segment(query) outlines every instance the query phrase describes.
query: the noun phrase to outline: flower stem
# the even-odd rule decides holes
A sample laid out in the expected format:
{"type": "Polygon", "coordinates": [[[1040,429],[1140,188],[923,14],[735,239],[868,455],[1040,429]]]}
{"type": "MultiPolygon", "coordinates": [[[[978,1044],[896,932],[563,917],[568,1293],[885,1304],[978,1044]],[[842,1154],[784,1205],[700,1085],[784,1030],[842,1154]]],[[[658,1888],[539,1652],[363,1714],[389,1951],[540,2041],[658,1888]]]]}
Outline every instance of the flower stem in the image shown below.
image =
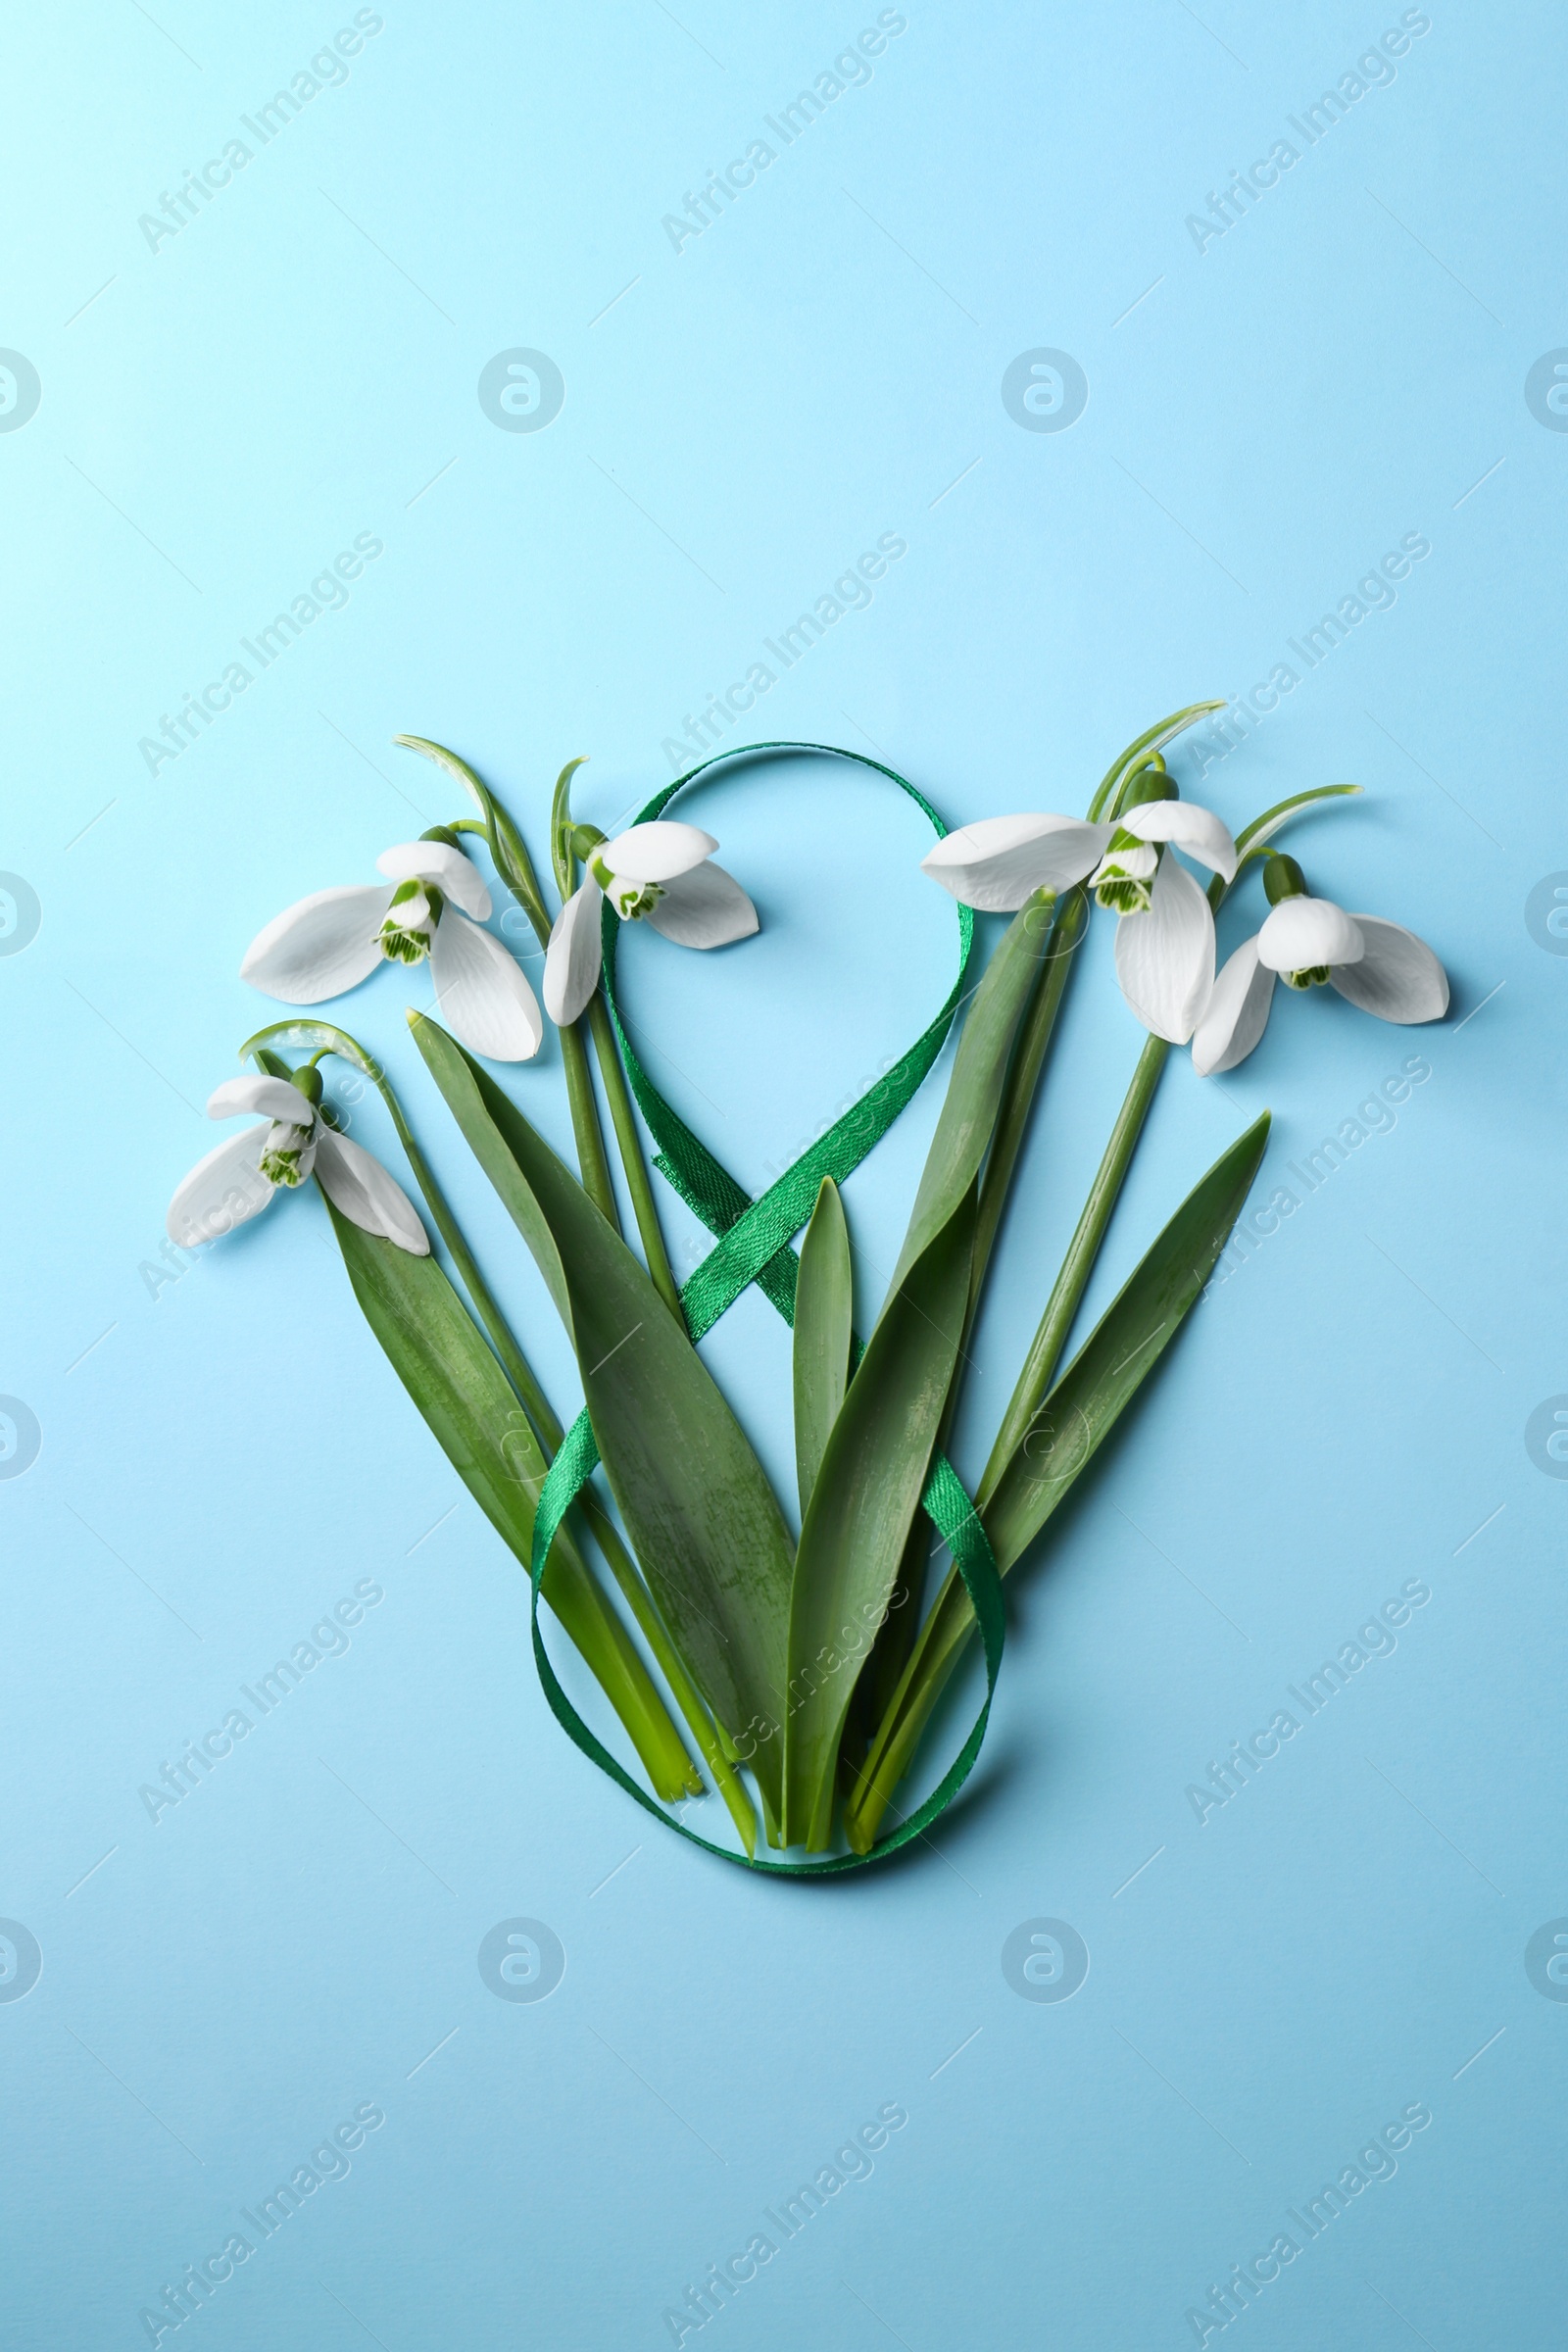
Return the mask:
{"type": "Polygon", "coordinates": [[[1022,1145],[1075,951],[1083,941],[1088,919],[1088,897],[1082,887],[1076,887],[1061,901],[1044,959],[1041,980],[1023,1016],[981,1186],[971,1277],[969,1317],[971,1329],[1022,1145]]]}
{"type": "MultiPolygon", "coordinates": [[[[483,835],[499,875],[527,915],[542,948],[549,949],[551,919],[527,847],[514,821],[477,772],[452,751],[421,738],[402,735],[394,740],[435,760],[463,781],[483,812],[482,818],[456,819],[450,830],[483,835]]],[[[563,1062],[583,1188],[617,1232],[619,1219],[584,1042],[574,1026],[560,1029],[563,1062]]]]}
{"type": "Polygon", "coordinates": [[[1166,1041],[1152,1035],[1146,1041],[1099,1168],[1000,1428],[976,1494],[977,1508],[984,1510],[1046,1396],[1118,1200],[1170,1050],[1166,1041]]]}
{"type": "Polygon", "coordinates": [[[609,1012],[602,992],[595,992],[587,1016],[650,1276],[663,1300],[680,1324],[685,1324],[678,1289],[665,1249],[629,1091],[609,1012]]]}
{"type": "Polygon", "coordinates": [[[561,1027],[559,1033],[569,1105],[584,1190],[617,1233],[621,1229],[581,1021],[561,1027]]]}

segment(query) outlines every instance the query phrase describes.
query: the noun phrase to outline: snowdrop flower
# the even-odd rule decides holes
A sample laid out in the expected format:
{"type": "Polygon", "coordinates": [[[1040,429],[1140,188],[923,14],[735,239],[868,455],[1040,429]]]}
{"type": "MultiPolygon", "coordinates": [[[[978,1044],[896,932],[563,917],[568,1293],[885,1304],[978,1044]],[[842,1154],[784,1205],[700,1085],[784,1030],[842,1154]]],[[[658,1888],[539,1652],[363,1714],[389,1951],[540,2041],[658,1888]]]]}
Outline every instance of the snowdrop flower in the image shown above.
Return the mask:
{"type": "Polygon", "coordinates": [[[756,908],[741,886],[710,858],[717,840],[699,828],[679,821],[658,820],[635,825],[610,841],[581,826],[575,830],[587,870],[581,886],[565,901],[550,936],[543,984],[545,1006],[558,1025],[568,1025],[585,1010],[598,985],[602,962],[602,907],[607,897],[620,920],[646,919],[657,932],[681,946],[712,949],[754,934],[760,928],[756,908]]]}
{"type": "Polygon", "coordinates": [[[1179,848],[1230,882],[1237,868],[1237,850],[1228,830],[1213,812],[1174,797],[1175,786],[1162,771],[1150,766],[1133,789],[1146,795],[1110,823],[1096,823],[1054,814],[1030,814],[977,821],[948,835],[923,858],[921,867],[959,901],[985,910],[1015,912],[1040,889],[1054,894],[1086,881],[1101,906],[1117,913],[1116,967],[1124,998],[1147,1029],[1177,1044],[1190,1038],[1214,983],[1214,926],[1206,892],[1171,852],[1179,848]]]}
{"type": "Polygon", "coordinates": [[[1277,976],[1300,993],[1325,984],[1364,1010],[1394,1024],[1415,1024],[1442,1018],[1450,996],[1445,970],[1432,951],[1413,933],[1392,922],[1363,914],[1351,916],[1331,902],[1309,896],[1296,859],[1271,852],[1265,865],[1265,887],[1272,908],[1258,933],[1236,950],[1220,972],[1193,1038],[1193,1066],[1201,1075],[1221,1073],[1238,1065],[1257,1046],[1268,1020],[1277,976]]]}
{"type": "Polygon", "coordinates": [[[476,1054],[502,1060],[528,1059],[542,1043],[543,1023],[531,987],[514,957],[482,925],[492,908],[482,876],[453,839],[427,838],[390,848],[376,861],[385,885],[327,889],[303,899],[275,918],[251,942],[240,976],[261,992],[290,1004],[313,1004],[354,989],[385,959],[414,965],[428,956],[439,1012],[462,1043],[476,1054]]]}
{"type": "Polygon", "coordinates": [[[324,1124],[318,1108],[321,1088],[318,1072],[310,1066],[297,1073],[297,1083],[271,1076],[240,1077],[221,1083],[208,1100],[207,1116],[221,1120],[246,1111],[262,1113],[266,1123],[232,1136],[210,1152],[184,1177],[170,1205],[166,1221],[170,1238],[183,1250],[220,1237],[268,1208],[279,1190],[297,1190],[315,1173],[335,1208],[367,1232],[388,1239],[413,1255],[427,1255],[430,1250],[420,1219],[399,1185],[372,1155],[324,1124]]]}

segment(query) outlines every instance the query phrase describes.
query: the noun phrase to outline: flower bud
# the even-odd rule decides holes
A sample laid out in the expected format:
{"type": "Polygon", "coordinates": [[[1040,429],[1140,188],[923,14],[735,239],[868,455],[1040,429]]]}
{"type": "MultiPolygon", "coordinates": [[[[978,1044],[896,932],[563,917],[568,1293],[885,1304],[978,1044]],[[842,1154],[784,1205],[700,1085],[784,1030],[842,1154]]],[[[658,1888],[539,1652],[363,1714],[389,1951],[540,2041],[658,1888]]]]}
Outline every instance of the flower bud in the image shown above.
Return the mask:
{"type": "Polygon", "coordinates": [[[1135,769],[1118,796],[1117,812],[1122,813],[1136,807],[1180,797],[1177,785],[1166,771],[1163,759],[1157,755],[1135,769]]]}
{"type": "Polygon", "coordinates": [[[1265,856],[1263,875],[1265,893],[1271,905],[1277,906],[1289,898],[1308,895],[1303,873],[1298,861],[1288,855],[1271,851],[1265,856]]]}

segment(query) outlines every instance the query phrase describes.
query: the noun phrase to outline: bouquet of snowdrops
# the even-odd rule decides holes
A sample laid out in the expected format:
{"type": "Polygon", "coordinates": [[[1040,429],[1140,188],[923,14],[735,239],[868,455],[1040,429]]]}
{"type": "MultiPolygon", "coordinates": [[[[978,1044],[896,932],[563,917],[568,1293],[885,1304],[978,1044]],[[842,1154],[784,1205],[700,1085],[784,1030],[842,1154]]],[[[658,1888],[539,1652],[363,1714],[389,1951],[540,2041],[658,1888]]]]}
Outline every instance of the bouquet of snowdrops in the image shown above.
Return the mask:
{"type": "Polygon", "coordinates": [[[1004,1645],[1002,1578],[1024,1559],[1167,1349],[1220,1256],[1263,1156],[1267,1113],[1237,1139],[1179,1206],[1064,1366],[1077,1314],[1171,1048],[1188,1045],[1199,1075],[1231,1069],[1260,1042],[1278,980],[1300,995],[1324,984],[1386,1021],[1428,1022],[1447,1009],[1447,980],[1430,949],[1400,926],[1311,895],[1298,861],[1270,846],[1293,816],[1356,790],[1337,784],[1296,794],[1238,829],[1180,797],[1162,749],[1214,703],[1165,718],[1118,756],[1079,818],[1046,812],[992,818],[950,832],[920,793],[880,763],[819,746],[753,746],[727,761],[806,750],[874,768],[920,805],[937,835],[923,869],[957,902],[958,966],[951,992],[913,1047],[755,1200],[663,1100],[634,1052],[615,998],[615,938],[633,920],[688,950],[734,946],[758,929],[756,909],[706,832],[663,811],[710,761],[666,787],[612,840],[572,814],[573,760],[558,781],[548,818],[555,913],[515,821],[466,760],[422,737],[398,740],[440,765],[468,796],[463,814],[379,857],[380,884],[322,889],[282,912],[250,946],[241,973],[267,996],[311,1008],[357,988],[384,964],[429,963],[436,1010],[406,1015],[431,1079],[536,1262],[576,1355],[583,1404],[569,1426],[552,1403],[501,1310],[376,1057],[341,1027],[310,1014],[266,1027],[240,1049],[257,1071],[216,1089],[211,1116],[259,1115],[187,1175],[169,1209],[169,1233],[184,1248],[213,1239],[315,1179],[369,1326],[452,1464],[531,1578],[535,1660],[551,1708],[576,1744],[643,1805],[708,1850],[750,1866],[811,1875],[854,1869],[918,1837],[954,1797],[978,1756],[1004,1645]],[[1096,914],[1114,921],[1116,978],[1147,1041],[978,1482],[966,1487],[946,1452],[1006,1200],[1079,946],[1096,914]],[[962,1008],[946,1094],[888,1290],[862,1337],[856,1329],[849,1228],[839,1188],[928,1076],[962,1008]],[[781,1501],[699,1350],[703,1336],[753,1282],[792,1327],[797,1510],[781,1501]],[[531,1059],[545,1020],[521,967],[492,930],[480,849],[545,948],[544,1009],[558,1028],[578,1165],[557,1155],[488,1065],[531,1059]],[[960,1750],[922,1803],[899,1805],[937,1699],[978,1629],[987,1695],[960,1750]],[[344,1132],[325,1099],[319,1063],[335,1054],[380,1090],[421,1202],[344,1132]],[[540,1597],[589,1668],[648,1780],[646,1788],[571,1706],[540,1634],[540,1597]],[[657,1144],[656,1166],[715,1239],[684,1286],[672,1276],[643,1145],[657,1144]],[[1215,914],[1256,868],[1269,911],[1217,969],[1215,914]],[[712,1787],[730,1812],[737,1842],[715,1845],[664,1809],[712,1787]],[[601,1089],[622,1164],[639,1247],[623,1235],[600,1113],[601,1089]],[[1012,917],[971,983],[974,909],[1012,917]],[[773,1862],[759,1854],[759,1814],[766,1845],[817,1858],[773,1862]],[[932,1593],[927,1563],[945,1550],[952,1563],[932,1593]]]}

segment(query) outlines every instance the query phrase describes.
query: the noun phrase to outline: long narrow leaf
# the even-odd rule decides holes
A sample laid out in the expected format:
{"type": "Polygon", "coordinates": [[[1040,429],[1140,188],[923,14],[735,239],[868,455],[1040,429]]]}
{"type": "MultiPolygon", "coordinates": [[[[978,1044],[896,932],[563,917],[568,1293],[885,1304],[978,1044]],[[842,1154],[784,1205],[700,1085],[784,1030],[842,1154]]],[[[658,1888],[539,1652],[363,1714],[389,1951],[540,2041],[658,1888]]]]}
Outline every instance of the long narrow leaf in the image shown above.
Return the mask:
{"type": "Polygon", "coordinates": [[[789,1596],[793,1558],[790,1537],[762,1469],[723,1397],[640,1263],[515,1105],[436,1023],[411,1012],[416,1040],[461,1128],[499,1189],[559,1301],[576,1353],[594,1434],[615,1500],[670,1633],[714,1715],[733,1740],[744,1742],[774,1820],[782,1801],[781,1742],[773,1736],[784,1720],[789,1596]]]}
{"type": "Polygon", "coordinates": [[[795,1441],[801,1511],[804,1519],[833,1423],[843,1402],[849,1379],[853,1330],[853,1284],[850,1241],[839,1190],[830,1178],[824,1178],[801,1247],[793,1341],[793,1391],[795,1441]]]}
{"type": "Polygon", "coordinates": [[[1003,1572],[1016,1560],[1061,1501],[1171,1340],[1213,1270],[1261,1161],[1270,1128],[1266,1112],[1225,1152],[1183,1202],[1053,1390],[1001,1479],[984,1520],[1003,1572]]]}
{"type": "Polygon", "coordinates": [[[889,1305],[896,1298],[906,1272],[956,1212],[977,1174],[994,1130],[1014,1034],[1047,951],[1052,921],[1050,903],[1035,899],[1016,914],[993,955],[971,1004],[957,1045],[948,1090],[927,1155],[906,1238],[888,1291],[889,1305]]]}
{"type": "MultiPolygon", "coordinates": [[[[327,1207],[358,1302],[393,1368],[463,1481],[523,1566],[531,1553],[535,1500],[546,1467],[535,1437],[500,1366],[434,1257],[415,1256],[344,1218],[328,1200],[327,1207]]],[[[660,1795],[678,1798],[689,1784],[689,1761],[635,1646],[604,1599],[569,1536],[563,1530],[552,1548],[542,1584],[543,1594],[614,1705],[660,1795]]]]}
{"type": "MultiPolygon", "coordinates": [[[[1216,1162],[1175,1212],[1043,1404],[982,1517],[1002,1573],[1007,1572],[1066,1497],[1174,1338],[1224,1250],[1261,1160],[1270,1125],[1266,1111],[1216,1162]]],[[[910,1760],[915,1744],[974,1620],[967,1593],[952,1572],[926,1621],[872,1748],[849,1826],[858,1851],[869,1844],[887,1803],[910,1760]]]]}
{"type": "Polygon", "coordinates": [[[790,1710],[786,1730],[785,1841],[823,1846],[829,1831],[839,1741],[858,1672],[880,1626],[925,1480],[960,1345],[967,1303],[976,1205],[974,1183],[910,1269],[877,1323],[833,1427],[803,1523],[790,1616],[790,1710]]]}
{"type": "Polygon", "coordinates": [[[1337,784],[1310,789],[1290,797],[1266,810],[1235,836],[1240,857],[1238,874],[1250,859],[1261,856],[1266,844],[1294,817],[1312,806],[1348,797],[1359,796],[1362,787],[1352,784],[1337,784]]]}

